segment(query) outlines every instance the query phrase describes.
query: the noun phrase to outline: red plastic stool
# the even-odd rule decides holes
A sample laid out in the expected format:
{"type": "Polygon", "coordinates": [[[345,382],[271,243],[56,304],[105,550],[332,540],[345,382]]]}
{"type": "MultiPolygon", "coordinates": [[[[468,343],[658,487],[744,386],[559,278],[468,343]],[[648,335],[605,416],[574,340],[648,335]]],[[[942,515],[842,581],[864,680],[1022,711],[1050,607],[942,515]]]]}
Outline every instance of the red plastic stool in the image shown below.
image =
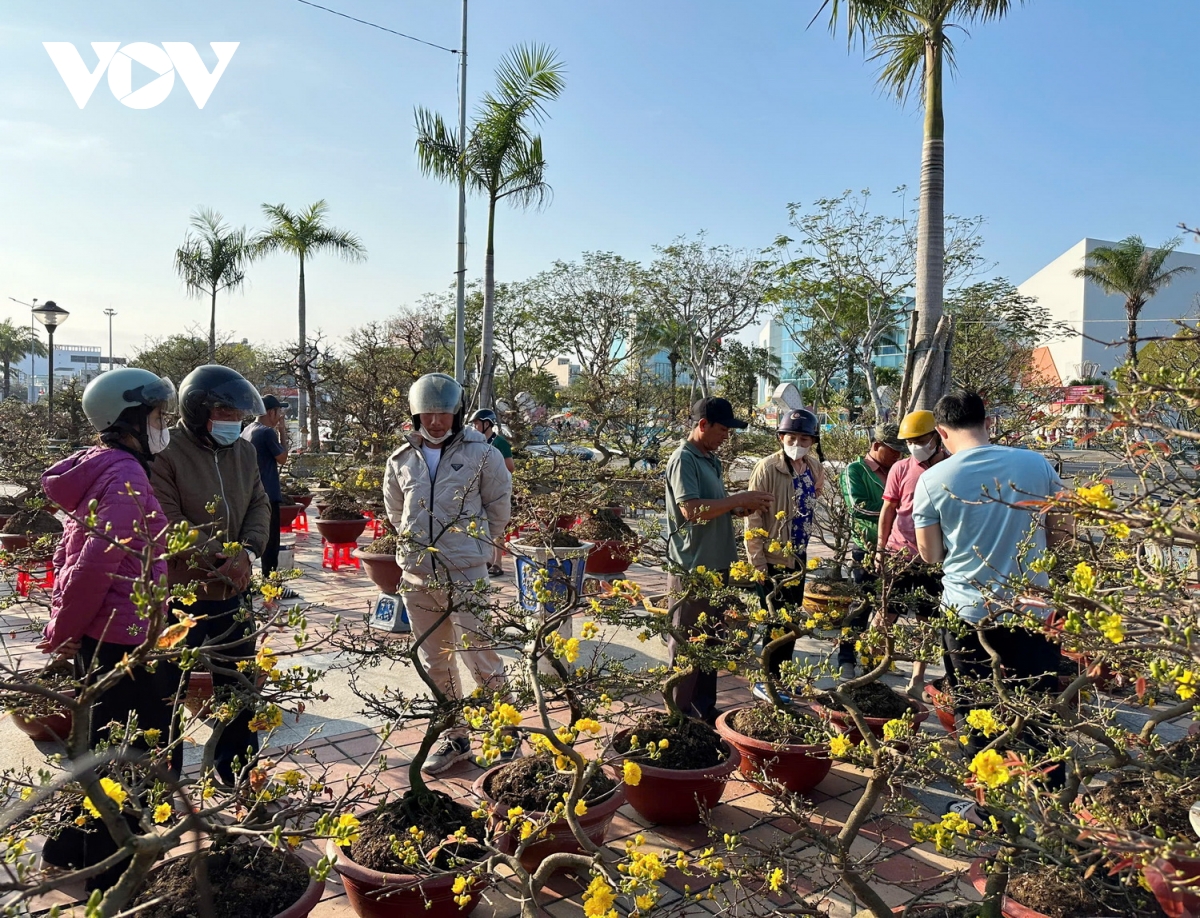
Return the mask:
{"type": "Polygon", "coordinates": [[[351,554],[357,547],[357,542],[335,543],[323,540],[323,554],[322,567],[336,571],[344,566],[360,569],[361,565],[358,559],[351,554]]]}
{"type": "Polygon", "coordinates": [[[309,527],[305,508],[301,507],[295,518],[288,529],[281,529],[281,531],[298,532],[309,533],[309,527]]]}
{"type": "Polygon", "coordinates": [[[376,518],[373,512],[369,511],[363,511],[363,515],[368,519],[368,527],[371,531],[373,537],[377,539],[382,538],[387,534],[385,522],[376,518]]]}
{"type": "Polygon", "coordinates": [[[23,597],[27,597],[34,586],[47,590],[52,589],[54,582],[54,572],[51,564],[47,564],[39,570],[31,570],[23,568],[18,569],[15,587],[18,594],[23,597]]]}

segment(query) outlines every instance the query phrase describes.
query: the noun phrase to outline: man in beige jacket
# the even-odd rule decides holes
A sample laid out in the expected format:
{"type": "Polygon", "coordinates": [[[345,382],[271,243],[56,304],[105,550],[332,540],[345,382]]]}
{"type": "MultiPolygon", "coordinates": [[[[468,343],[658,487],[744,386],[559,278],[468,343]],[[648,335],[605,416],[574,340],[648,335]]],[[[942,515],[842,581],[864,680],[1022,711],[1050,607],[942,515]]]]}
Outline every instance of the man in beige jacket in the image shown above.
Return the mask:
{"type": "MultiPolygon", "coordinates": [[[[414,431],[388,459],[382,486],[386,512],[400,536],[397,558],[403,573],[402,593],[422,662],[431,680],[448,698],[461,699],[464,695],[454,658],[461,654],[481,689],[507,695],[503,660],[486,642],[470,647],[479,629],[477,583],[486,581],[495,543],[502,540],[511,512],[511,477],[501,456],[481,433],[463,423],[463,389],[453,378],[436,372],[419,378],[408,393],[414,431]]],[[[437,775],[471,754],[470,743],[464,726],[453,727],[427,759],[422,770],[437,775]]],[[[502,758],[512,758],[520,748],[516,740],[502,758]]]]}

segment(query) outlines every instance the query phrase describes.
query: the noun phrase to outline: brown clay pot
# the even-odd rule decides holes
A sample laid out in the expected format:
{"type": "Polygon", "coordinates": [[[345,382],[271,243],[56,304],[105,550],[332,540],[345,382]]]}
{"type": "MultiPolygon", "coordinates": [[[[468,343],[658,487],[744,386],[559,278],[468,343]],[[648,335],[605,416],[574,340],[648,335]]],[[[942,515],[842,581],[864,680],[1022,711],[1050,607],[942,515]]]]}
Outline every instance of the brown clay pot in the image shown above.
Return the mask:
{"type": "MultiPolygon", "coordinates": [[[[856,744],[862,741],[862,735],[848,713],[827,708],[818,704],[813,704],[812,708],[840,728],[850,742],[856,744]]],[[[929,717],[929,707],[914,699],[906,698],[907,702],[914,711],[913,722],[914,730],[929,717]]],[[[871,732],[879,739],[884,739],[884,725],[892,718],[872,717],[864,717],[871,732]]]]}
{"type": "Polygon", "coordinates": [[[402,575],[402,571],[394,554],[381,554],[365,552],[356,548],[351,554],[362,562],[369,578],[383,593],[394,594],[398,591],[402,575]]]}
{"type": "MultiPolygon", "coordinates": [[[[559,819],[549,825],[546,830],[547,838],[528,845],[521,856],[521,863],[530,873],[549,855],[562,852],[580,852],[581,848],[565,819],[559,819]]],[[[589,805],[586,813],[577,819],[587,837],[596,845],[603,845],[609,827],[616,812],[626,801],[624,785],[618,785],[607,797],[589,805]]],[[[502,764],[489,769],[474,782],[473,791],[482,800],[494,805],[496,801],[488,791],[491,777],[505,766],[502,764]]],[[[493,841],[501,851],[508,854],[514,853],[519,845],[516,833],[509,831],[499,836],[493,841]]],[[[531,812],[525,814],[528,819],[540,820],[545,814],[531,812]]]]}
{"type": "Polygon", "coordinates": [[[286,495],[284,496],[290,498],[293,502],[306,509],[311,505],[314,497],[314,495],[310,493],[306,494],[294,494],[286,495]]]}
{"type": "Polygon", "coordinates": [[[280,504],[279,509],[281,528],[291,526],[302,508],[297,502],[292,504],[280,504]]]}
{"type": "Polygon", "coordinates": [[[6,533],[0,532],[0,547],[9,552],[13,552],[29,548],[30,541],[26,533],[6,533]]]}
{"type": "Polygon", "coordinates": [[[747,781],[766,794],[778,794],[778,784],[790,793],[806,793],[816,787],[829,773],[832,763],[827,745],[774,744],[740,734],[731,726],[730,719],[735,710],[730,710],[717,717],[716,729],[723,738],[737,749],[741,757],[740,770],[747,781]],[[758,779],[763,774],[769,781],[764,783],[758,779]]]}
{"type": "Polygon", "coordinates": [[[957,727],[952,697],[932,683],[927,683],[925,689],[926,696],[932,700],[934,711],[939,722],[947,732],[951,739],[957,739],[957,727]]]}
{"type": "Polygon", "coordinates": [[[812,614],[824,614],[828,621],[832,622],[834,627],[838,627],[854,602],[858,597],[839,593],[835,594],[826,592],[822,583],[818,581],[806,585],[802,605],[805,610],[812,614]]]}
{"type": "MultiPolygon", "coordinates": [[[[275,915],[271,918],[307,918],[319,903],[324,893],[326,884],[324,880],[318,881],[310,876],[308,885],[300,897],[294,903],[275,915]]],[[[173,858],[165,862],[155,869],[159,869],[177,860],[191,856],[182,854],[181,858],[173,858]]]]}
{"type": "Polygon", "coordinates": [[[598,540],[588,555],[587,570],[588,574],[615,574],[625,572],[630,566],[637,547],[635,543],[625,542],[618,540],[598,540]]]}
{"type": "Polygon", "coordinates": [[[35,742],[48,742],[65,741],[70,733],[73,723],[73,716],[70,710],[65,710],[41,716],[24,717],[16,711],[12,712],[12,719],[15,725],[35,742]]]}
{"type": "MultiPolygon", "coordinates": [[[[639,760],[642,777],[638,785],[624,785],[625,799],[637,812],[652,823],[667,825],[690,825],[699,822],[702,811],[710,810],[718,804],[725,791],[731,774],[739,766],[741,759],[739,752],[727,741],[725,745],[726,759],[717,765],[701,769],[667,769],[639,760]]],[[[606,758],[614,758],[621,755],[615,749],[610,749],[606,758]]],[[[626,735],[631,731],[627,729],[618,732],[613,740],[626,735]]]]}
{"type": "Polygon", "coordinates": [[[322,537],[328,542],[337,543],[349,543],[357,541],[367,526],[368,521],[365,516],[358,519],[346,520],[332,520],[316,519],[315,524],[322,537]]]}
{"type": "Polygon", "coordinates": [[[478,881],[471,887],[469,903],[460,909],[452,889],[456,874],[451,872],[427,878],[376,871],[358,864],[350,858],[347,848],[339,847],[331,838],[326,845],[326,856],[333,862],[333,868],[340,876],[350,905],[356,914],[365,918],[406,918],[411,915],[427,918],[462,918],[472,912],[478,903],[479,896],[491,883],[478,881]]]}
{"type": "MultiPolygon", "coordinates": [[[[1001,904],[1001,911],[1005,918],[1049,918],[1045,914],[1025,906],[1004,895],[1001,904]]],[[[969,875],[970,881],[978,893],[982,896],[986,889],[987,878],[984,869],[985,860],[977,859],[970,864],[969,875]]]]}

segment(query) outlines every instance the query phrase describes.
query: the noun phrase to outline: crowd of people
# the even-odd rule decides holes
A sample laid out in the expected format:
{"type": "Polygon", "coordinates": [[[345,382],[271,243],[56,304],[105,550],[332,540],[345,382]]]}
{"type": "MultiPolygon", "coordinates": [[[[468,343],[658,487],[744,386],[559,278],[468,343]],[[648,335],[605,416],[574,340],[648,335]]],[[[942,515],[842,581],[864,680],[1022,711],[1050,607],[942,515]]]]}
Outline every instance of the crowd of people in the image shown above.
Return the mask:
{"type": "MultiPolygon", "coordinates": [[[[127,652],[147,638],[147,616],[134,597],[144,548],[165,556],[168,529],[185,523],[195,540],[187,552],[153,562],[152,578],[176,589],[169,614],[189,623],[185,646],[201,649],[218,694],[233,699],[239,663],[256,657],[251,584],[255,563],[268,578],[278,569],[280,468],[289,458],[284,404],[223,365],[197,367],[179,386],[140,368],[115,369],[90,382],[83,395],[83,411],[98,433],[97,443],[53,465],[42,478],[46,494],[69,518],[56,553],[51,615],[39,649],[74,661],[80,679],[93,681],[121,667],[127,652]]],[[[974,394],[957,392],[895,424],[876,427],[868,451],[841,471],[840,486],[853,525],[853,577],[882,599],[856,608],[837,656],[844,678],[856,675],[855,638],[873,614],[892,619],[910,610],[929,619],[947,611],[967,627],[942,629],[947,682],[978,676],[991,665],[974,626],[983,621],[1010,677],[1039,685],[1056,671],[1057,645],[997,614],[1015,601],[1004,584],[1066,530],[1019,502],[1054,496],[1064,486],[1053,468],[1037,453],[989,444],[983,402],[974,394]]],[[[417,379],[409,393],[412,428],[386,462],[382,497],[389,521],[404,537],[398,552],[403,596],[427,682],[449,699],[466,696],[454,659],[464,660],[477,686],[512,701],[502,659],[488,641],[478,639],[484,581],[502,572],[502,541],[511,513],[513,459],[493,411],[480,410],[467,420],[463,387],[450,376],[434,372],[417,379]]],[[[727,494],[719,450],[731,431],[747,427],[724,398],[703,398],[692,407],[692,428],[666,464],[665,484],[671,614],[679,641],[722,615],[707,596],[683,589],[683,579],[700,568],[727,578],[740,553],[733,518],[744,518],[744,552],[759,578],[761,595],[788,609],[803,604],[809,542],[826,477],[818,417],[805,408],[785,412],[777,425],[779,449],[756,464],[747,490],[727,494]]],[[[112,725],[155,731],[172,743],[179,723],[172,716],[183,676],[177,664],[126,670],[92,711],[91,745],[102,743],[112,725]]],[[[213,759],[216,780],[234,786],[259,747],[250,705],[242,702],[218,729],[213,759]]],[[[716,672],[698,670],[677,686],[674,701],[687,714],[712,723],[718,715],[716,672]]],[[[449,726],[423,765],[428,774],[439,774],[472,754],[467,728],[460,723],[449,726]]],[[[83,832],[46,851],[67,867],[95,861],[83,832]]],[[[794,640],[772,643],[763,666],[776,677],[794,651],[794,640]]],[[[501,760],[520,754],[520,735],[510,728],[504,736],[501,760]]],[[[915,665],[909,692],[920,695],[925,666],[915,665]]],[[[171,769],[182,771],[182,743],[174,743],[171,769]]],[[[680,646],[673,639],[667,651],[674,663],[680,646]]]]}

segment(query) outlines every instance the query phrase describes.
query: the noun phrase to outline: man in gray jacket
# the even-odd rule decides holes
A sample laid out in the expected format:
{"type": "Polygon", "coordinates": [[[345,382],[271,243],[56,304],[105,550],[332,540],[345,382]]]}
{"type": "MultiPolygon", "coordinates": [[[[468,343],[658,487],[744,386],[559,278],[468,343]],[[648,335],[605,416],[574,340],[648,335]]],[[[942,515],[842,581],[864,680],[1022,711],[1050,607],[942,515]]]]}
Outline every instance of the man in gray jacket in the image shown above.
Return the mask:
{"type": "MultiPolygon", "coordinates": [[[[511,477],[502,458],[481,433],[463,423],[463,389],[452,377],[438,373],[422,375],[408,392],[414,431],[388,459],[382,487],[387,514],[400,536],[397,558],[403,572],[402,590],[414,637],[421,640],[420,659],[433,683],[450,698],[462,699],[464,695],[453,657],[461,654],[481,689],[507,694],[503,660],[487,643],[471,646],[480,626],[476,612],[481,600],[474,586],[487,578],[494,543],[502,540],[511,512],[511,477]]],[[[470,743],[464,726],[455,726],[429,756],[422,770],[436,775],[471,755],[470,743]]],[[[502,757],[513,758],[520,745],[515,741],[502,757]]]]}

